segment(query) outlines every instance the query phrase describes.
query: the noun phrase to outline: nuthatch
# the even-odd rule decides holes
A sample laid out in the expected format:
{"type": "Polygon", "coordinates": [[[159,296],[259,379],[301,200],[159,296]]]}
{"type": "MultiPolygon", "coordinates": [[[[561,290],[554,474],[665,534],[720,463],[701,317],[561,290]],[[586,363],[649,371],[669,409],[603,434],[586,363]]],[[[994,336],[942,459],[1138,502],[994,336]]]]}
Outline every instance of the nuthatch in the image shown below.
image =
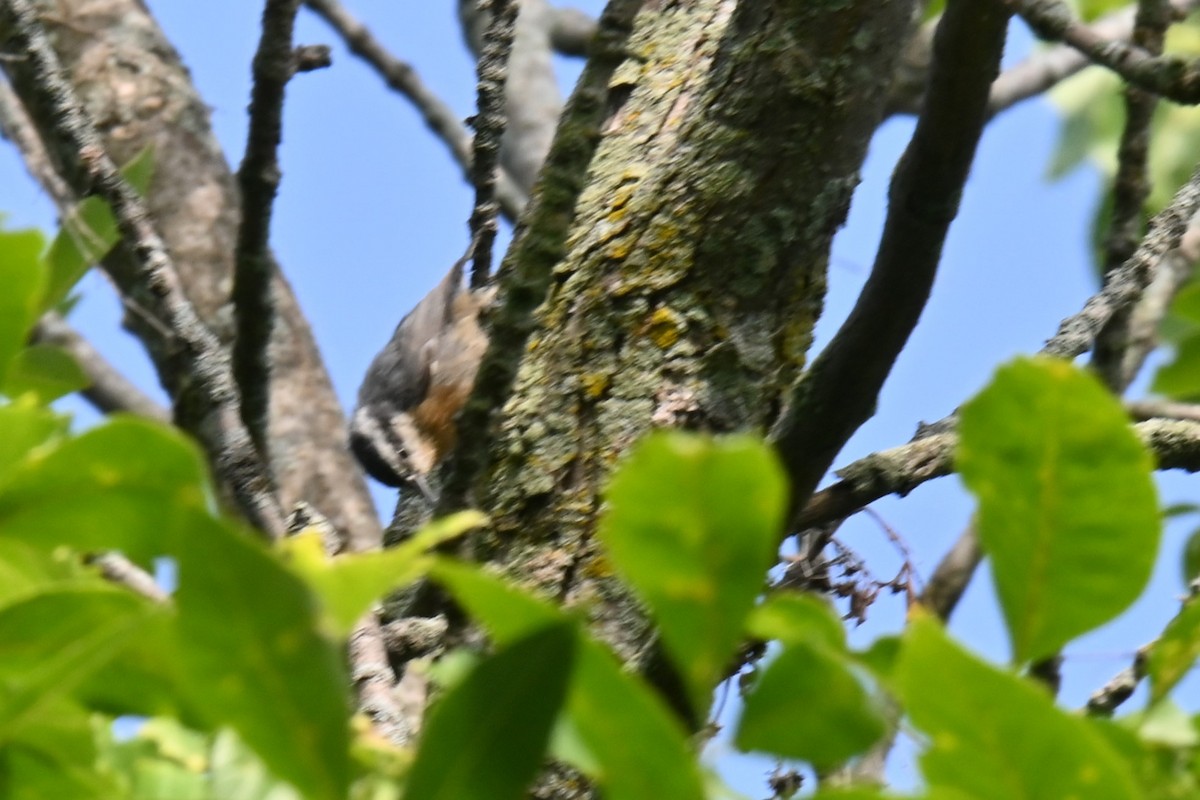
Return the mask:
{"type": "Polygon", "coordinates": [[[479,322],[479,312],[495,292],[492,288],[469,292],[462,285],[465,256],[419,304],[402,319],[389,342],[372,362],[362,384],[350,426],[349,446],[369,475],[389,486],[415,486],[431,504],[436,500],[425,478],[454,445],[456,416],[472,390],[477,369],[488,342],[479,322]]]}

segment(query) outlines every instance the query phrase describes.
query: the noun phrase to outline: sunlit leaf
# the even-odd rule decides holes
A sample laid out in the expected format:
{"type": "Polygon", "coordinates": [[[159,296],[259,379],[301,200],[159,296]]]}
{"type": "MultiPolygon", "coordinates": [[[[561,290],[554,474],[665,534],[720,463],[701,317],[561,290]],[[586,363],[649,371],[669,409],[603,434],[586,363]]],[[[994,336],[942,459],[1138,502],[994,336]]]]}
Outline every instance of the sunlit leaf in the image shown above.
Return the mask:
{"type": "Polygon", "coordinates": [[[0,405],[0,483],[2,483],[10,470],[20,463],[32,449],[67,431],[67,419],[50,410],[25,402],[0,405]]]}
{"type": "MultiPolygon", "coordinates": [[[[100,261],[120,239],[115,220],[106,202],[99,197],[93,196],[84,199],[65,214],[63,226],[49,248],[45,258],[48,275],[48,284],[41,310],[51,309],[63,302],[71,289],[92,265],[100,261]]],[[[153,161],[151,149],[146,147],[120,170],[126,180],[141,194],[145,194],[153,174],[153,161]]]]}
{"type": "MultiPolygon", "coordinates": [[[[664,704],[661,698],[638,677],[625,671],[606,647],[587,637],[581,637],[572,686],[568,697],[568,730],[557,737],[563,748],[557,752],[601,786],[606,800],[691,800],[703,796],[703,781],[687,736],[674,714],[664,704]]],[[[434,569],[435,578],[453,594],[457,602],[501,644],[563,618],[560,610],[475,568],[443,561],[434,569]]]]}
{"type": "Polygon", "coordinates": [[[179,432],[167,426],[130,417],[118,418],[54,447],[38,450],[0,479],[0,534],[43,546],[72,545],[83,550],[119,549],[142,564],[153,556],[169,552],[181,523],[194,518],[189,511],[207,505],[206,467],[196,447],[179,432]]]}
{"type": "Polygon", "coordinates": [[[90,385],[90,380],[72,356],[60,347],[49,345],[31,345],[19,352],[11,364],[5,391],[13,397],[31,393],[39,404],[47,404],[56,399],[78,391],[90,385]]]}
{"type": "Polygon", "coordinates": [[[1200,654],[1200,603],[1190,601],[1169,624],[1151,648],[1146,661],[1146,668],[1151,684],[1151,700],[1157,701],[1166,696],[1192,668],[1200,654]]]}
{"type": "Polygon", "coordinates": [[[88,711],[60,696],[48,702],[43,711],[28,721],[22,728],[18,738],[6,741],[2,748],[4,769],[0,769],[0,797],[27,800],[111,800],[115,797],[123,797],[112,775],[96,768],[97,750],[95,742],[96,734],[88,711]]]}
{"type": "Polygon", "coordinates": [[[764,640],[776,640],[787,643],[805,643],[818,642],[837,651],[844,651],[846,636],[842,623],[830,605],[813,595],[794,592],[774,594],[754,610],[747,621],[747,630],[751,635],[764,640]]]}
{"type": "Polygon", "coordinates": [[[103,586],[50,588],[27,596],[0,609],[0,741],[15,738],[25,726],[34,723],[50,705],[64,697],[117,653],[151,614],[156,613],[147,602],[128,593],[103,586]]]}
{"type": "Polygon", "coordinates": [[[661,433],[645,439],[618,469],[607,492],[608,509],[599,522],[599,536],[618,571],[648,606],[677,669],[684,679],[694,710],[702,714],[732,655],[777,549],[785,503],[785,480],[773,452],[760,441],[747,437],[713,439],[676,433],[661,433]]]}
{"type": "Polygon", "coordinates": [[[7,391],[7,380],[11,363],[17,354],[25,345],[28,334],[36,319],[47,279],[39,257],[45,245],[41,234],[35,230],[11,231],[0,230],[0,279],[4,288],[0,293],[0,391],[7,391]]]}
{"type": "Polygon", "coordinates": [[[319,634],[314,600],[301,581],[254,541],[222,524],[196,513],[197,519],[179,545],[179,586],[175,596],[179,613],[177,646],[183,659],[182,671],[192,698],[213,722],[229,724],[280,778],[290,781],[311,800],[343,799],[349,779],[346,680],[338,645],[319,634]]]}
{"type": "Polygon", "coordinates": [[[482,663],[432,708],[409,779],[405,796],[414,800],[499,800],[522,798],[541,764],[552,725],[561,708],[571,674],[577,642],[574,623],[560,622],[513,642],[482,663]]]}
{"type": "Polygon", "coordinates": [[[1071,639],[1115,617],[1136,599],[1148,580],[1156,556],[1161,525],[1152,476],[1153,461],[1130,427],[1119,402],[1092,376],[1064,361],[1021,358],[998,370],[991,384],[961,409],[957,469],[979,503],[977,526],[983,548],[991,559],[995,584],[1018,663],[1050,656],[1071,639]]]}
{"type": "Polygon", "coordinates": [[[456,538],[472,528],[486,524],[487,518],[479,512],[467,511],[434,521],[399,546],[376,552],[341,555],[331,558],[326,555],[319,535],[314,532],[302,532],[283,541],[281,547],[287,561],[319,594],[338,635],[347,633],[373,603],[388,592],[411,583],[422,577],[432,564],[428,553],[438,545],[456,538]]]}
{"type": "Polygon", "coordinates": [[[921,758],[925,779],[930,785],[957,789],[978,800],[1058,800],[1073,797],[1095,800],[1130,800],[1140,798],[1129,765],[1114,752],[1090,720],[1058,709],[1043,688],[1019,676],[1003,672],[972,657],[951,642],[934,619],[923,614],[912,621],[904,637],[904,649],[898,672],[898,686],[912,723],[929,737],[928,748],[921,758]]]}
{"type": "Polygon", "coordinates": [[[735,740],[741,749],[767,752],[812,763],[818,767],[832,767],[864,751],[883,736],[887,729],[887,722],[879,708],[850,669],[846,658],[819,642],[789,644],[769,664],[748,695],[735,740]]]}

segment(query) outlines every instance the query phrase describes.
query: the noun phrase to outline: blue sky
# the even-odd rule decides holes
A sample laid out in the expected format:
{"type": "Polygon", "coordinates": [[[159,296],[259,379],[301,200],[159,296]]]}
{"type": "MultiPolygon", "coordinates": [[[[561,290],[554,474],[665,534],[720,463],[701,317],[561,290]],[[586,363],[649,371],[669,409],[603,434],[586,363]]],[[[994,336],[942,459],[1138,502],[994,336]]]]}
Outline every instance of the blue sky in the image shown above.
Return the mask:
{"type": "MultiPolygon", "coordinates": [[[[272,242],[312,324],[343,404],[352,404],[359,379],[402,315],[440,278],[465,247],[471,194],[445,149],[425,128],[412,108],[341,47],[335,36],[310,14],[302,13],[296,41],[334,45],[334,67],[298,77],[289,85],[282,160],[284,173],[272,242]]],[[[952,229],[930,305],[881,396],[878,413],[848,444],[837,464],[909,440],[919,420],[939,420],[983,386],[997,363],[1034,350],[1096,289],[1088,252],[1088,228],[1101,181],[1086,168],[1052,184],[1043,179],[1059,131],[1055,112],[1045,101],[1032,101],[999,116],[985,134],[958,220],[952,229]]],[[[214,127],[235,167],[244,147],[250,68],[261,4],[242,0],[209,0],[203,3],[149,0],[149,5],[177,46],[212,110],[214,127]]],[[[346,0],[351,10],[465,118],[474,110],[474,76],[451,3],[346,0]]],[[[1145,597],[1129,615],[1069,648],[1062,701],[1072,708],[1128,662],[1134,648],[1148,641],[1174,613],[1182,588],[1178,575],[1179,553],[1187,526],[1168,527],[1159,569],[1145,597]]],[[[835,243],[826,313],[819,327],[819,348],[847,312],[870,267],[883,216],[888,176],[911,131],[911,120],[893,120],[875,138],[848,224],[835,243]]],[[[873,506],[916,552],[919,574],[926,577],[969,519],[973,503],[953,476],[925,485],[903,500],[888,498],[873,506]]],[[[93,275],[84,282],[85,300],[72,318],[97,346],[147,389],[158,390],[153,374],[137,343],[118,329],[118,307],[101,279],[93,275]]],[[[973,648],[1002,663],[1008,646],[987,580],[977,579],[954,618],[953,631],[973,648]]],[[[0,147],[0,205],[11,226],[54,227],[54,211],[29,181],[10,147],[0,147]]],[[[877,575],[890,578],[899,562],[876,523],[861,515],[843,527],[842,540],[866,556],[877,575]]],[[[903,599],[884,596],[853,640],[862,643],[903,623],[903,599]]],[[[1161,479],[1164,503],[1195,497],[1195,478],[1172,474],[1161,479]]],[[[735,770],[740,786],[755,794],[764,766],[754,761],[735,770]]],[[[1010,41],[1009,63],[1030,51],[1030,37],[1018,28],[1010,41]]],[[[901,761],[891,771],[899,784],[911,782],[912,769],[901,761]]],[[[383,513],[391,508],[391,494],[374,487],[383,513]]],[[[82,420],[95,419],[82,404],[72,404],[82,420]]],[[[599,0],[580,0],[576,5],[594,12],[599,0]]],[[[1179,697],[1197,704],[1194,685],[1179,697]]],[[[564,63],[565,82],[577,67],[564,63]]]]}

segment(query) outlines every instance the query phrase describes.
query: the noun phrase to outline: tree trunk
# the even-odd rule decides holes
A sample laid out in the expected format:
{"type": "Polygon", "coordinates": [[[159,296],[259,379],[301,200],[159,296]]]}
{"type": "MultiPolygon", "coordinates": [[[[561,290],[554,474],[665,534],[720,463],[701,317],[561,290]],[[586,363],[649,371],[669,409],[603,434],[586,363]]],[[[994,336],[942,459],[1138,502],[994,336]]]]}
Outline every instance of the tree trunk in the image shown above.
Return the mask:
{"type": "Polygon", "coordinates": [[[512,394],[493,428],[489,466],[478,482],[476,496],[495,524],[479,545],[480,554],[522,581],[587,610],[598,632],[630,660],[646,654],[647,628],[641,615],[606,567],[593,535],[607,477],[623,452],[652,427],[682,427],[707,431],[765,431],[803,368],[821,306],[831,239],[844,220],[869,140],[881,117],[895,62],[910,26],[914,4],[904,1],[821,2],[700,0],[688,4],[648,2],[636,18],[624,60],[609,82],[608,112],[555,277],[524,354],[512,394]]]}

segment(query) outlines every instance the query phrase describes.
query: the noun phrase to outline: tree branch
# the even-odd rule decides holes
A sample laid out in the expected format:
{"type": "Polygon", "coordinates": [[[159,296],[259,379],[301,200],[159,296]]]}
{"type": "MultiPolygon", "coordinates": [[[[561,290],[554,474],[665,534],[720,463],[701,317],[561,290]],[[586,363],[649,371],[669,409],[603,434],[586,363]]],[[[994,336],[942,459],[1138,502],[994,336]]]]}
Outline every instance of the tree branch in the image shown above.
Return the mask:
{"type": "Polygon", "coordinates": [[[789,407],[772,434],[792,483],[791,514],[800,511],[848,437],[873,414],[878,393],[917,321],[928,298],[948,228],[957,213],[960,195],[987,117],[988,92],[998,70],[1009,14],[995,1],[951,0],[935,35],[930,83],[916,130],[892,181],[888,216],[873,270],[850,316],[798,385],[789,407]]]}
{"type": "Polygon", "coordinates": [[[179,376],[191,376],[172,387],[177,394],[176,413],[182,425],[197,436],[212,456],[221,474],[229,478],[237,501],[250,521],[264,534],[273,538],[283,533],[283,518],[269,478],[242,423],[239,400],[227,356],[211,332],[202,323],[181,289],[174,267],[140,197],[121,176],[88,117],[61,73],[57,57],[29,0],[5,0],[3,11],[5,45],[28,56],[5,65],[16,83],[25,83],[38,103],[37,113],[45,114],[47,127],[70,145],[65,169],[68,182],[95,192],[109,203],[121,232],[138,257],[138,268],[133,275],[114,275],[114,280],[176,338],[170,358],[177,363],[179,376]]]}
{"type": "Polygon", "coordinates": [[[1108,274],[1104,287],[1089,299],[1082,310],[1061,323],[1058,331],[1042,348],[1041,353],[1071,359],[1083,353],[1093,346],[1095,338],[1114,315],[1123,312],[1139,301],[1164,258],[1179,247],[1185,232],[1200,206],[1200,167],[1165,208],[1151,220],[1148,232],[1135,252],[1122,266],[1108,274]]]}
{"type": "Polygon", "coordinates": [[[170,412],[128,380],[59,315],[52,312],[42,317],[33,331],[33,341],[58,346],[68,352],[88,377],[90,383],[80,394],[101,413],[126,412],[165,423],[171,423],[170,412]]]}
{"type": "Polygon", "coordinates": [[[472,236],[472,265],[470,282],[472,289],[482,289],[486,284],[490,273],[494,241],[497,234],[495,190],[501,143],[506,125],[504,102],[508,58],[511,52],[519,4],[508,0],[493,0],[491,21],[485,34],[480,56],[477,62],[477,111],[471,123],[476,132],[473,143],[471,178],[476,190],[475,202],[469,224],[472,236]]]}
{"type": "Polygon", "coordinates": [[[153,577],[119,553],[107,552],[87,557],[86,561],[97,568],[103,578],[111,582],[119,584],[144,597],[157,603],[163,604],[170,601],[170,596],[155,581],[153,577]]]}
{"type": "MultiPolygon", "coordinates": [[[[430,129],[449,149],[454,159],[463,171],[464,178],[470,180],[471,150],[471,139],[456,113],[427,87],[411,65],[396,58],[374,37],[368,28],[355,18],[336,0],[304,0],[306,6],[323,19],[339,34],[351,52],[363,60],[383,78],[386,85],[409,100],[421,115],[430,129]]],[[[503,170],[497,178],[496,194],[502,214],[511,222],[516,222],[528,198],[507,172],[503,170]]]]}
{"type": "Polygon", "coordinates": [[[571,56],[585,56],[589,45],[597,30],[596,20],[588,14],[576,8],[553,8],[552,26],[550,30],[550,41],[555,50],[561,54],[571,56]]]}
{"type": "MultiPolygon", "coordinates": [[[[840,481],[814,494],[797,517],[797,528],[809,528],[846,517],[870,503],[889,494],[906,495],[924,482],[953,473],[953,455],[958,442],[957,433],[950,431],[919,438],[904,445],[869,455],[838,471],[840,481]]],[[[1189,472],[1200,471],[1200,423],[1187,420],[1158,418],[1134,424],[1133,429],[1146,447],[1156,456],[1158,469],[1182,469],[1189,472]]]]}
{"type": "Polygon", "coordinates": [[[264,463],[270,465],[268,427],[271,369],[269,346],[276,316],[271,287],[274,264],[269,248],[271,217],[281,175],[277,152],[282,136],[282,115],[286,85],[293,73],[292,35],[300,0],[266,0],[262,17],[262,31],[254,61],[246,151],[237,177],[243,203],[235,253],[233,296],[236,331],[232,350],[233,372],[242,396],[241,415],[264,463]]]}
{"type": "Polygon", "coordinates": [[[1146,660],[1151,644],[1138,649],[1131,665],[1122,670],[1089,697],[1085,707],[1087,714],[1093,716],[1110,717],[1118,707],[1131,697],[1140,682],[1146,675],[1146,660]]]}
{"type": "Polygon", "coordinates": [[[438,511],[443,514],[464,507],[473,482],[484,466],[487,450],[487,432],[494,411],[501,408],[510,393],[527,340],[535,325],[533,313],[543,302],[550,285],[553,268],[566,253],[566,239],[591,158],[600,139],[595,134],[608,108],[609,78],[625,57],[623,46],[642,0],[612,0],[601,17],[592,55],[563,114],[533,201],[525,220],[525,226],[502,263],[499,275],[501,300],[490,321],[489,346],[481,362],[473,391],[459,416],[457,446],[443,468],[444,481],[438,511]]]}
{"type": "Polygon", "coordinates": [[[1155,56],[1138,46],[1102,37],[1078,19],[1062,0],[999,0],[1011,11],[1020,15],[1040,38],[1067,43],[1086,55],[1089,59],[1117,73],[1127,81],[1145,90],[1185,105],[1200,104],[1200,62],[1171,55],[1155,56]]]}
{"type": "MultiPolygon", "coordinates": [[[[546,0],[521,0],[511,49],[508,59],[504,106],[507,123],[501,147],[500,158],[508,173],[525,193],[531,190],[551,145],[562,110],[562,98],[553,64],[551,38],[557,14],[546,0]]],[[[482,57],[485,33],[497,8],[493,0],[458,0],[458,10],[467,43],[476,58],[482,57]]]]}
{"type": "Polygon", "coordinates": [[[70,188],[58,173],[37,130],[7,81],[0,81],[0,135],[15,145],[23,160],[26,169],[45,190],[60,208],[66,208],[73,202],[74,198],[70,188]]]}
{"type": "Polygon", "coordinates": [[[929,609],[944,621],[949,619],[969,584],[983,556],[976,529],[972,522],[938,564],[928,581],[919,599],[920,604],[929,609]]]}
{"type": "MultiPolygon", "coordinates": [[[[1104,275],[1116,270],[1132,256],[1141,238],[1145,204],[1150,192],[1148,168],[1151,124],[1158,100],[1155,95],[1132,85],[1127,85],[1124,91],[1125,121],[1117,153],[1117,170],[1113,183],[1113,202],[1108,234],[1105,243],[1104,275]]],[[[1114,316],[1098,333],[1092,355],[1092,366],[1113,392],[1120,395],[1135,376],[1125,370],[1132,312],[1131,308],[1114,316]]],[[[1171,9],[1165,0],[1139,0],[1132,42],[1153,56],[1161,53],[1166,29],[1171,20],[1171,9]]]]}
{"type": "MultiPolygon", "coordinates": [[[[1059,45],[1034,52],[1023,61],[1002,73],[993,84],[989,100],[989,113],[994,115],[1022,101],[1041,94],[1060,82],[1093,64],[1088,58],[1070,45],[1059,45]]],[[[1133,35],[1136,9],[1127,7],[1104,16],[1089,25],[1090,31],[1097,38],[1111,40],[1129,40],[1133,35]]],[[[1200,5],[1200,0],[1171,0],[1169,7],[1173,20],[1181,20],[1200,5]]]]}

